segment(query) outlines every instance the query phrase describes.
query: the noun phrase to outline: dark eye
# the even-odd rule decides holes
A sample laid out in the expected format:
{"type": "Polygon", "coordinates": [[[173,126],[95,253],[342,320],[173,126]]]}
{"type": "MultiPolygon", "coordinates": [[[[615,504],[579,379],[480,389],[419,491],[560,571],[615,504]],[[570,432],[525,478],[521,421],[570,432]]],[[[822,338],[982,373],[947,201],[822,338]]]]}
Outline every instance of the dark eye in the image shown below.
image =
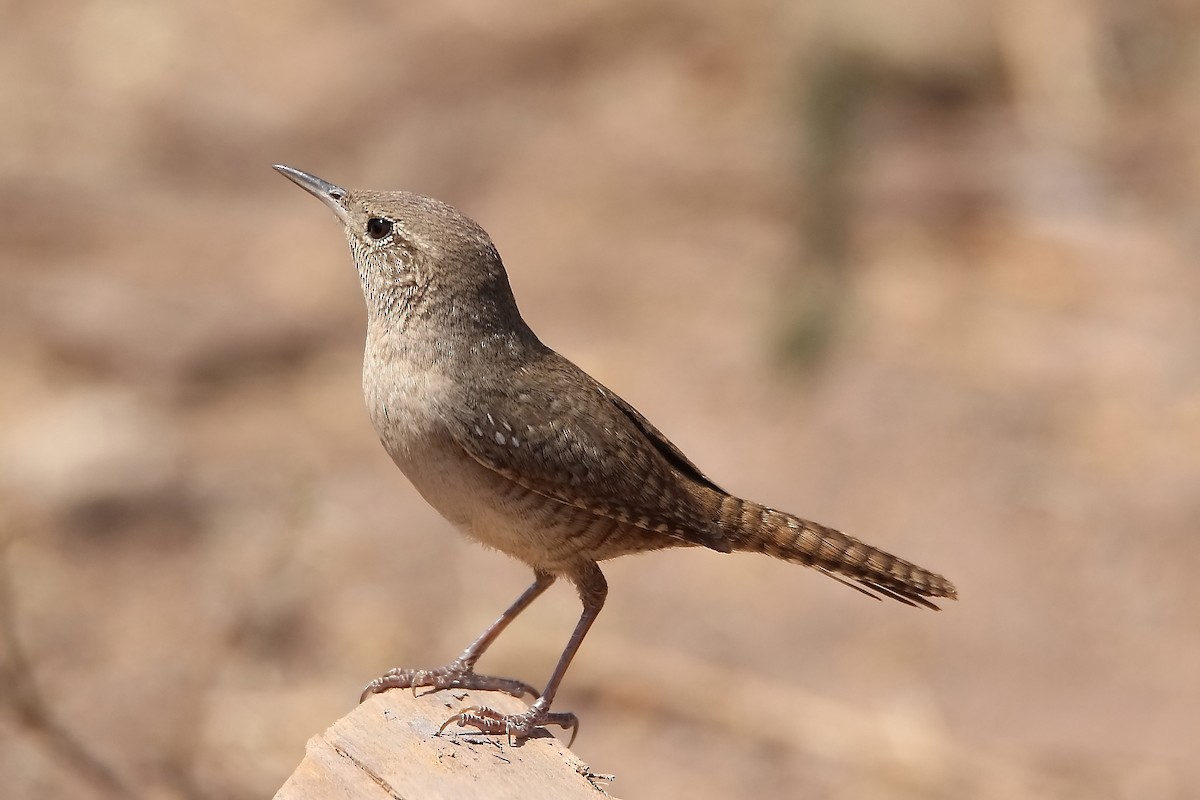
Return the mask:
{"type": "Polygon", "coordinates": [[[373,239],[378,240],[387,236],[393,231],[393,222],[389,219],[377,217],[368,219],[366,228],[368,236],[373,239]]]}

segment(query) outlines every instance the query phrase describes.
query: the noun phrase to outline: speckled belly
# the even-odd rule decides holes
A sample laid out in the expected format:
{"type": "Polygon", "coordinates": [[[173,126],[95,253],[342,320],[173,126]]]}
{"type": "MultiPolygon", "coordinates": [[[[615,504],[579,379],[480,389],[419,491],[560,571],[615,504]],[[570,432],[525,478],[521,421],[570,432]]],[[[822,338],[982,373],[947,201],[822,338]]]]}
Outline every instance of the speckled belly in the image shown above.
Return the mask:
{"type": "Polygon", "coordinates": [[[605,560],[630,553],[683,544],[669,537],[642,530],[535,493],[482,466],[451,442],[443,442],[441,446],[411,450],[393,458],[425,500],[469,538],[501,551],[538,569],[553,573],[571,572],[580,563],[605,560]]]}

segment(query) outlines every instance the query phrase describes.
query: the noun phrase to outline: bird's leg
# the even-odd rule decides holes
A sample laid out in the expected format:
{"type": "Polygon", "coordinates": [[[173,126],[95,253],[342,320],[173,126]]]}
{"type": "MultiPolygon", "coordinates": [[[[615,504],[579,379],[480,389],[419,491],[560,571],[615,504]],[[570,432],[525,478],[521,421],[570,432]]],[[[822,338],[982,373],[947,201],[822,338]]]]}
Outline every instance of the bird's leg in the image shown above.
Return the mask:
{"type": "Polygon", "coordinates": [[[580,645],[603,606],[607,593],[607,583],[598,565],[593,561],[570,577],[577,587],[583,607],[581,616],[544,691],[525,713],[505,715],[485,706],[468,708],[446,721],[439,733],[454,722],[460,727],[472,726],[487,734],[505,734],[512,740],[519,740],[529,737],[539,726],[556,725],[572,731],[571,744],[578,732],[579,722],[575,714],[568,712],[551,712],[550,708],[559,686],[580,645]]]}
{"type": "Polygon", "coordinates": [[[522,681],[478,674],[473,669],[476,662],[506,627],[539,596],[555,582],[556,576],[535,570],[535,581],[456,659],[448,665],[432,669],[416,669],[396,668],[375,679],[365,687],[360,697],[360,703],[369,695],[395,688],[412,688],[415,694],[417,687],[430,687],[434,690],[457,688],[485,691],[500,691],[519,697],[527,693],[535,698],[539,697],[537,690],[522,681]]]}

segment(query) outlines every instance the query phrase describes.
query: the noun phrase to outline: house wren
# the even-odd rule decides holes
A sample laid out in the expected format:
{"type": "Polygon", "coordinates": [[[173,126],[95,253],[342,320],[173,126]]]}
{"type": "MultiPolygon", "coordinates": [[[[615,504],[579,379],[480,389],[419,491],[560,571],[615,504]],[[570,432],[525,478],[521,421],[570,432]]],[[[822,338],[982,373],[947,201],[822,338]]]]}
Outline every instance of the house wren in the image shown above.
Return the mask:
{"type": "Polygon", "coordinates": [[[368,308],[363,384],[369,415],[385,449],[425,499],[466,536],[521,560],[533,569],[535,582],[453,662],[437,669],[394,669],[367,685],[361,697],[393,688],[425,687],[494,690],[536,697],[527,712],[507,716],[485,707],[468,708],[446,721],[520,739],[547,724],[578,730],[576,715],[550,709],[568,666],[606,599],[607,584],[597,562],[619,556],[671,547],[703,546],[719,552],[749,551],[812,567],[865,593],[935,609],[930,597],[956,598],[956,589],[949,580],[828,527],[729,494],[711,480],[630,404],[541,342],[520,316],[501,258],[485,230],[443,202],[407,192],[349,191],[287,166],[274,168],[327,205],[343,224],[368,308]],[[504,628],[560,576],[574,583],[584,610],[543,692],[522,682],[475,673],[474,664],[504,628]]]}

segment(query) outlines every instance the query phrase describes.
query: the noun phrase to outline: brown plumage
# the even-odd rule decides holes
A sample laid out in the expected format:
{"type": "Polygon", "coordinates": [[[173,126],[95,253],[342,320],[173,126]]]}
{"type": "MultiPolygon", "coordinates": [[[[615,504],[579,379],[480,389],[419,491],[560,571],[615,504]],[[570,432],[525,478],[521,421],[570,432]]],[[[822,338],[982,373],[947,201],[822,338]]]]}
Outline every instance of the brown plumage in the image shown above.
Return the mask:
{"type": "Polygon", "coordinates": [[[275,168],[327,204],[343,222],[367,303],[367,338],[363,377],[368,410],[385,449],[429,503],[468,536],[528,563],[536,573],[533,585],[452,664],[433,670],[395,669],[370,684],[363,695],[398,687],[472,688],[538,694],[526,683],[476,674],[473,665],[504,627],[560,576],[576,584],[585,610],[546,688],[527,713],[507,717],[487,709],[468,709],[450,721],[520,738],[546,723],[577,728],[575,715],[549,709],[568,664],[604,602],[607,586],[597,562],[622,555],[675,546],[703,546],[720,552],[753,551],[811,567],[872,596],[935,609],[929,598],[956,598],[956,588],[944,578],[830,528],[730,495],[713,482],[631,405],[543,344],[520,317],[499,253],[481,227],[442,202],[404,192],[351,192],[285,166],[275,168]]]}

